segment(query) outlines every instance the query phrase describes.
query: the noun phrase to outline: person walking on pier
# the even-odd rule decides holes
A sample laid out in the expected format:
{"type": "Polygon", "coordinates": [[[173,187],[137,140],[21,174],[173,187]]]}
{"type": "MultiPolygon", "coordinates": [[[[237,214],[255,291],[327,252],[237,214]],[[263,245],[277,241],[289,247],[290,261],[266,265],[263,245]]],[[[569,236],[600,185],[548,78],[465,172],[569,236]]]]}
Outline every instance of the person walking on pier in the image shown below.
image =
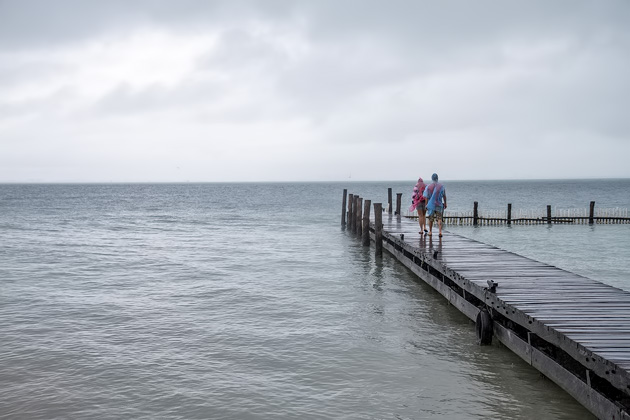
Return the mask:
{"type": "Polygon", "coordinates": [[[429,218],[429,230],[428,235],[432,237],[432,229],[434,222],[437,222],[439,230],[439,237],[442,237],[443,212],[447,207],[447,199],[444,186],[438,182],[438,176],[435,172],[432,176],[432,183],[426,187],[423,194],[426,200],[427,215],[429,218]]]}
{"type": "Polygon", "coordinates": [[[420,236],[429,231],[426,228],[426,219],[425,215],[426,211],[426,200],[423,194],[426,187],[426,185],[421,177],[418,180],[418,181],[413,190],[412,200],[412,204],[409,211],[417,210],[418,214],[418,218],[420,229],[420,236]]]}

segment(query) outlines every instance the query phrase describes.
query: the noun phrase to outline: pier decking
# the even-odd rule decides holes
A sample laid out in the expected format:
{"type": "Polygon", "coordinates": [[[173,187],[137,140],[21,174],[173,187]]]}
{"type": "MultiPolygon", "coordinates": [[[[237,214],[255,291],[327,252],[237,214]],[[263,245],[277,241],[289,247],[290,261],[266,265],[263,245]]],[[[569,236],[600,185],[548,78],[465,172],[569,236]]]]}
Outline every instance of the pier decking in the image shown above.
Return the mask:
{"type": "MultiPolygon", "coordinates": [[[[494,337],[569,393],[600,419],[630,419],[630,293],[588,278],[482,243],[448,232],[440,240],[435,226],[433,238],[419,236],[417,222],[391,213],[382,213],[383,230],[376,232],[374,218],[370,217],[369,228],[371,240],[375,241],[382,235],[382,246],[472,320],[477,322],[478,333],[481,311],[490,314],[494,337]]],[[[360,233],[361,223],[356,224],[356,214],[347,220],[349,229],[360,233]]]]}

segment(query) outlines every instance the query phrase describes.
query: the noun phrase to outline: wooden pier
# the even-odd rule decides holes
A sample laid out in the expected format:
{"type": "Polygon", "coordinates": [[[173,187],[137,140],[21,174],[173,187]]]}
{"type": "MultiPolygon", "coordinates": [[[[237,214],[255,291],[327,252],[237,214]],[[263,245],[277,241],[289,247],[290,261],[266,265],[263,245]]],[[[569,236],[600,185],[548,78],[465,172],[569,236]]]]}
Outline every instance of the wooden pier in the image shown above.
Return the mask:
{"type": "MultiPolygon", "coordinates": [[[[545,211],[523,210],[514,211],[509,203],[506,210],[493,210],[479,211],[478,202],[474,202],[473,210],[467,211],[446,211],[444,217],[445,225],[470,225],[479,226],[502,225],[522,225],[555,224],[630,224],[628,209],[617,208],[605,209],[595,209],[595,202],[590,202],[589,209],[552,209],[552,205],[547,205],[545,211]]],[[[407,212],[406,217],[418,219],[415,212],[407,212]]]]}
{"type": "MultiPolygon", "coordinates": [[[[483,343],[496,339],[561,387],[600,419],[630,419],[630,293],[602,283],[498,248],[447,232],[439,239],[436,230],[432,238],[419,235],[417,222],[393,213],[382,213],[380,203],[374,203],[375,217],[363,216],[363,226],[368,227],[371,241],[376,243],[376,254],[383,247],[419,277],[445,297],[450,303],[475,322],[478,340],[483,343]]],[[[348,225],[348,229],[356,233],[356,227],[348,225]]]]}

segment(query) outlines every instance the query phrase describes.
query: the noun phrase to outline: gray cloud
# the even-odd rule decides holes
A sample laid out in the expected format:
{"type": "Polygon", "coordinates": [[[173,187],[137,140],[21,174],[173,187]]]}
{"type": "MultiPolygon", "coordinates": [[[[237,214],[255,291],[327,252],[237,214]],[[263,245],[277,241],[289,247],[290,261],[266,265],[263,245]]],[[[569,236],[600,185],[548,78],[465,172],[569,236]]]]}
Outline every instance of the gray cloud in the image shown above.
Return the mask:
{"type": "MultiPolygon", "coordinates": [[[[453,172],[488,178],[538,175],[532,168],[550,162],[525,147],[532,144],[560,157],[571,144],[573,162],[562,162],[555,176],[574,176],[586,158],[600,176],[630,174],[616,157],[607,164],[592,165],[593,159],[610,160],[603,148],[629,144],[630,121],[625,115],[630,106],[630,27],[630,3],[623,1],[496,2],[360,1],[161,1],[109,2],[0,0],[0,135],[36,144],[47,126],[73,140],[86,155],[92,150],[82,141],[93,129],[115,138],[128,136],[132,125],[138,151],[148,138],[161,137],[162,156],[180,152],[169,140],[181,132],[189,136],[190,150],[211,150],[222,159],[212,163],[234,179],[281,177],[278,169],[306,165],[316,174],[316,166],[337,165],[340,174],[348,168],[327,156],[358,144],[367,145],[364,158],[376,161],[381,156],[377,149],[394,143],[406,149],[402,159],[411,162],[437,141],[449,152],[453,172]],[[183,36],[176,42],[200,42],[200,52],[190,53],[190,66],[182,66],[164,81],[157,76],[138,83],[138,75],[109,75],[103,80],[95,67],[109,62],[89,62],[99,56],[98,49],[78,65],[71,57],[82,57],[89,45],[125,45],[124,41],[143,31],[183,36]],[[268,167],[259,163],[261,155],[269,158],[268,167]],[[514,153],[531,160],[520,164],[514,153]],[[252,172],[241,171],[251,159],[252,172]],[[487,149],[477,156],[474,144],[487,149]],[[286,155],[274,153],[274,147],[287,151],[286,155]],[[483,162],[481,171],[472,156],[483,162]],[[241,173],[231,172],[231,167],[240,167],[241,173]]],[[[29,152],[0,139],[3,154],[28,162],[29,152]]],[[[182,64],[177,45],[169,44],[159,65],[182,64]]],[[[381,178],[408,177],[402,168],[382,173],[381,178]]],[[[107,58],[115,63],[131,59],[114,49],[107,58]]],[[[194,171],[203,178],[202,165],[194,171]]],[[[288,168],[284,178],[293,179],[288,168]]],[[[85,155],[73,153],[75,161],[85,155]]]]}
{"type": "Polygon", "coordinates": [[[316,41],[331,43],[346,37],[354,39],[358,34],[368,39],[388,40],[400,48],[411,45],[438,54],[449,48],[460,48],[467,45],[492,42],[499,38],[542,38],[576,32],[587,38],[602,31],[627,36],[627,24],[630,13],[627,1],[615,0],[595,3],[587,1],[545,1],[513,2],[479,1],[473,2],[447,0],[441,2],[396,0],[385,3],[379,0],[314,1],[302,0],[286,0],[211,2],[200,0],[182,0],[177,2],[153,0],[139,0],[132,2],[121,0],[111,0],[106,2],[74,0],[1,0],[0,5],[0,47],[12,46],[47,45],[62,42],[71,42],[105,32],[152,24],[180,29],[200,30],[224,22],[244,22],[259,19],[274,23],[290,20],[298,21],[305,25],[311,38],[316,41]]]}
{"type": "Polygon", "coordinates": [[[141,113],[148,113],[158,111],[165,111],[202,104],[212,104],[225,90],[217,83],[184,83],[171,87],[155,84],[145,87],[136,89],[126,83],[121,83],[97,101],[92,110],[94,116],[106,114],[125,115],[141,113]]]}
{"type": "Polygon", "coordinates": [[[140,25],[170,27],[175,30],[202,31],[212,25],[228,21],[243,21],[254,18],[280,19],[290,13],[293,7],[291,2],[271,0],[263,2],[234,0],[229,2],[223,2],[199,0],[182,0],[175,2],[164,0],[136,0],[132,2],[121,0],[98,1],[68,0],[60,0],[52,2],[45,0],[0,0],[0,49],[25,48],[36,48],[74,42],[95,37],[114,31],[128,31],[140,25]]]}

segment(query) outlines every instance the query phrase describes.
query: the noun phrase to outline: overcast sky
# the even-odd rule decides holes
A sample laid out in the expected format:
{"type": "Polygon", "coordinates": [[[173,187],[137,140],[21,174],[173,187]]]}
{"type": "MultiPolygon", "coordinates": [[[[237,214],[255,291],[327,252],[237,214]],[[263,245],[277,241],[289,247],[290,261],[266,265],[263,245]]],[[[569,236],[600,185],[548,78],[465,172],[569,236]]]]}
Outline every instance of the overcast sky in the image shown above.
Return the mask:
{"type": "Polygon", "coordinates": [[[220,181],[414,180],[437,171],[442,179],[497,179],[630,177],[630,1],[410,1],[322,0],[298,1],[0,0],[0,182],[220,181]]]}

